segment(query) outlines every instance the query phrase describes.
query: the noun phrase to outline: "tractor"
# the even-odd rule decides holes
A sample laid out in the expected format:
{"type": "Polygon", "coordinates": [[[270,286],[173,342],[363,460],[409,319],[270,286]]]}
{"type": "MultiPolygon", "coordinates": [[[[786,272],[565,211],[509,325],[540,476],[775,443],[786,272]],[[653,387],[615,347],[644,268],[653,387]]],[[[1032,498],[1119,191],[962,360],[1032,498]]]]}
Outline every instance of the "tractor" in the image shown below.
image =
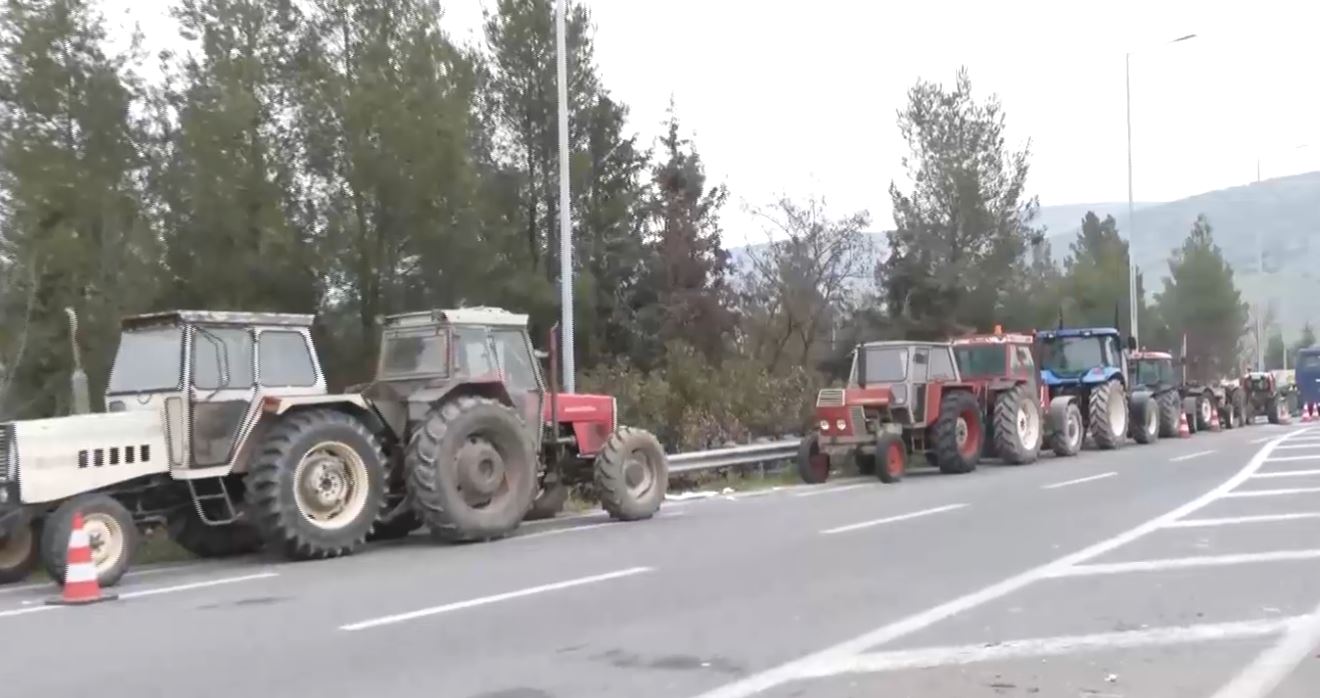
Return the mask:
{"type": "Polygon", "coordinates": [[[1187,416],[1189,430],[1193,433],[1210,429],[1214,416],[1218,416],[1222,428],[1233,428],[1242,424],[1245,411],[1245,400],[1239,385],[1235,381],[1199,382],[1188,380],[1188,361],[1174,357],[1166,352],[1142,350],[1131,352],[1133,380],[1154,396],[1160,413],[1160,435],[1177,435],[1179,411],[1187,416]]]}
{"type": "Polygon", "coordinates": [[[1041,445],[1046,443],[1057,456],[1076,456],[1083,442],[1082,417],[1072,395],[1062,395],[1047,401],[1033,354],[1033,336],[1025,334],[1005,334],[996,326],[994,334],[964,336],[952,340],[957,365],[963,380],[971,384],[980,403],[989,432],[986,443],[986,455],[996,455],[1010,464],[1032,463],[1037,459],[1041,445]]]}
{"type": "Polygon", "coordinates": [[[564,395],[546,390],[526,331],[526,317],[496,309],[477,308],[412,314],[385,319],[378,374],[372,383],[344,394],[330,394],[311,339],[311,315],[193,311],[170,311],[126,318],[105,394],[106,413],[9,422],[0,428],[0,581],[22,578],[38,557],[52,578],[62,579],[74,513],[82,514],[99,583],[112,586],[130,566],[142,530],[163,525],[179,545],[204,558],[243,553],[265,546],[296,560],[350,555],[370,537],[397,537],[425,524],[441,540],[480,540],[507,535],[530,511],[541,487],[541,507],[553,509],[556,486],[580,480],[589,471],[607,512],[619,519],[646,519],[658,509],[668,479],[663,449],[646,431],[615,427],[614,400],[608,396],[564,395]]]}
{"type": "Polygon", "coordinates": [[[1195,405],[1184,406],[1179,379],[1174,369],[1172,356],[1165,352],[1138,350],[1130,353],[1128,381],[1134,394],[1147,394],[1154,402],[1156,407],[1159,436],[1169,438],[1179,436],[1180,413],[1187,412],[1189,427],[1194,421],[1195,405]]]}
{"type": "Polygon", "coordinates": [[[1077,402],[1086,432],[1098,449],[1112,449],[1120,447],[1128,436],[1143,444],[1152,442],[1159,437],[1157,418],[1149,393],[1127,394],[1127,362],[1118,331],[1112,328],[1059,329],[1037,332],[1036,336],[1041,359],[1041,376],[1051,401],[1063,396],[1072,396],[1077,402]]]}
{"type": "Polygon", "coordinates": [[[1264,415],[1271,424],[1281,424],[1290,416],[1286,404],[1285,392],[1279,388],[1273,373],[1252,371],[1245,374],[1241,379],[1241,390],[1244,397],[1243,424],[1251,425],[1257,416],[1264,415]]]}
{"type": "Polygon", "coordinates": [[[909,454],[921,454],[944,473],[968,473],[976,468],[983,448],[985,432],[981,409],[971,385],[962,381],[950,345],[946,342],[885,341],[869,343],[856,347],[847,387],[821,389],[815,408],[819,429],[800,442],[797,471],[806,483],[825,482],[836,459],[853,458],[863,472],[872,469],[883,483],[898,482],[906,471],[909,454]]]}

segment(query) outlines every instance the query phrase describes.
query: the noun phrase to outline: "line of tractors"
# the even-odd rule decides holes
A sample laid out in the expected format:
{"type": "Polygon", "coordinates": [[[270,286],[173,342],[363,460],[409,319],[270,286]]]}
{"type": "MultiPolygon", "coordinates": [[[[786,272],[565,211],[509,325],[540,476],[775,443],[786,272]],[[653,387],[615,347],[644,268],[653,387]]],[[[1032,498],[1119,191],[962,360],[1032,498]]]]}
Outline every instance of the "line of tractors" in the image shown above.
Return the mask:
{"type": "Polygon", "coordinates": [[[1236,379],[1200,382],[1188,378],[1188,361],[1166,352],[1139,350],[1131,337],[1124,346],[1119,331],[1113,328],[1058,329],[1024,334],[1005,333],[997,326],[992,334],[972,335],[945,341],[880,341],[857,346],[846,387],[820,390],[815,407],[816,430],[801,442],[796,466],[803,482],[822,483],[845,461],[887,483],[901,481],[910,459],[918,456],[945,473],[972,472],[983,457],[996,457],[1010,464],[1032,463],[1046,449],[1061,457],[1074,456],[1088,443],[1098,449],[1118,449],[1129,439],[1143,445],[1178,435],[1183,418],[1189,432],[1249,425],[1262,415],[1275,424],[1287,421],[1286,392],[1269,372],[1248,372],[1236,379]]]}
{"type": "Polygon", "coordinates": [[[310,314],[172,311],[125,318],[105,394],[105,413],[88,413],[86,379],[79,366],[74,373],[74,415],[0,423],[0,582],[22,580],[39,561],[54,580],[62,580],[74,513],[82,514],[99,583],[111,586],[127,571],[144,531],[163,528],[178,545],[203,557],[243,554],[264,547],[294,559],[330,558],[352,553],[370,539],[398,538],[422,528],[444,541],[489,540],[507,535],[526,519],[552,516],[563,507],[571,486],[592,488],[607,513],[619,520],[648,519],[659,509],[668,485],[667,457],[654,435],[616,423],[616,402],[611,396],[561,393],[554,383],[557,359],[552,335],[549,352],[536,351],[528,335],[528,317],[492,307],[407,313],[383,318],[375,379],[331,395],[312,340],[310,314]]]}

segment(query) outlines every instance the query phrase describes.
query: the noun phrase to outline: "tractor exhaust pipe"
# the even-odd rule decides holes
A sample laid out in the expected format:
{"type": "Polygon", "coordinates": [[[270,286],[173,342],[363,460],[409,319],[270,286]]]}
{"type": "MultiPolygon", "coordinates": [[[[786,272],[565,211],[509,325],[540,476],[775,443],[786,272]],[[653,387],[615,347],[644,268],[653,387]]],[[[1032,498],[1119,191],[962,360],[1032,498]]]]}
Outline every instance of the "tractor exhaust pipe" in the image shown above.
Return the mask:
{"type": "Polygon", "coordinates": [[[88,382],[88,378],[82,367],[78,341],[78,321],[76,313],[71,306],[64,309],[68,317],[70,330],[69,335],[74,368],[71,377],[72,414],[86,414],[91,412],[88,382]]]}

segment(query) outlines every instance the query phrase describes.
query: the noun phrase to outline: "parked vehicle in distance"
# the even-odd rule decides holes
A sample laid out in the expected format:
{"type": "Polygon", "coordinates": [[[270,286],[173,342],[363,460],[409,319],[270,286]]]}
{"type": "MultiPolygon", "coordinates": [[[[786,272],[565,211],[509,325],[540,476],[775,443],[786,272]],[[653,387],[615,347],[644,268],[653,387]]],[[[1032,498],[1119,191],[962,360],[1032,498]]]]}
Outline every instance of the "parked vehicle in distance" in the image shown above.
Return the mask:
{"type": "Polygon", "coordinates": [[[1128,371],[1126,355],[1121,345],[1119,332],[1112,328],[1058,329],[1038,332],[1036,336],[1040,357],[1041,377],[1046,386],[1051,400],[1061,396],[1074,396],[1081,411],[1084,426],[1096,448],[1111,449],[1121,447],[1128,436],[1131,422],[1139,425],[1130,433],[1140,443],[1148,443],[1159,437],[1157,417],[1149,392],[1129,396],[1127,382],[1128,371]]]}
{"type": "Polygon", "coordinates": [[[906,471],[909,456],[919,454],[945,473],[963,473],[975,470],[986,438],[982,412],[971,385],[962,381],[949,342],[886,341],[863,344],[855,349],[847,387],[821,389],[816,404],[817,430],[801,441],[798,459],[799,474],[806,483],[826,482],[834,462],[844,459],[873,460],[876,475],[884,482],[898,482],[906,471]]]}

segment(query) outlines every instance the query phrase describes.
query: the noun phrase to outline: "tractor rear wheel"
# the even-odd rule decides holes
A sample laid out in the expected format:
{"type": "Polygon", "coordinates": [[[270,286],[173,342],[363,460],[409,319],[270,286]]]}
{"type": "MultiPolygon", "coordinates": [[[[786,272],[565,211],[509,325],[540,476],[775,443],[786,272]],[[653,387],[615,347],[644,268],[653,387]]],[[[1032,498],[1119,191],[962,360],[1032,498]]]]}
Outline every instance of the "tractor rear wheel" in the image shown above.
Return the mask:
{"type": "Polygon", "coordinates": [[[1279,401],[1277,396],[1271,396],[1268,400],[1266,406],[1266,413],[1269,424],[1281,424],[1281,410],[1279,406],[1279,401]]]}
{"type": "Polygon", "coordinates": [[[1062,424],[1053,424],[1054,428],[1050,436],[1050,448],[1057,457],[1069,457],[1077,455],[1081,450],[1084,438],[1084,428],[1080,410],[1074,402],[1068,402],[1063,415],[1062,424]]]}
{"type": "Polygon", "coordinates": [[[1210,424],[1214,411],[1214,407],[1210,397],[1206,394],[1201,394],[1196,397],[1196,427],[1198,431],[1205,431],[1210,428],[1210,424]]]}
{"type": "Polygon", "coordinates": [[[906,444],[900,434],[887,433],[880,435],[877,439],[874,458],[876,466],[875,473],[880,481],[887,484],[892,484],[901,481],[906,470],[908,454],[906,444]]]}
{"type": "Polygon", "coordinates": [[[971,393],[961,390],[945,395],[941,402],[939,417],[931,429],[936,462],[941,472],[948,474],[961,474],[973,471],[977,466],[984,443],[984,427],[979,403],[971,393]]]}
{"type": "Polygon", "coordinates": [[[385,506],[384,456],[378,439],[361,421],[348,414],[330,409],[308,409],[287,415],[271,428],[245,481],[248,512],[263,541],[275,545],[292,559],[324,559],[350,554],[362,546],[385,506]]]}
{"type": "Polygon", "coordinates": [[[1157,400],[1159,415],[1159,436],[1166,438],[1178,437],[1180,408],[1180,397],[1176,391],[1168,391],[1158,396],[1157,400]]]}
{"type": "Polygon", "coordinates": [[[1088,407],[1089,430],[1096,447],[1103,450],[1115,449],[1121,446],[1128,429],[1128,407],[1122,384],[1115,380],[1111,380],[1101,385],[1095,386],[1091,391],[1088,407]]]}
{"type": "Polygon", "coordinates": [[[0,538],[0,585],[25,580],[35,567],[38,556],[38,543],[40,536],[35,523],[29,522],[18,526],[7,536],[0,538]]]}
{"type": "Polygon", "coordinates": [[[596,459],[594,469],[595,489],[604,509],[615,519],[627,521],[649,519],[659,510],[668,488],[668,472],[666,455],[658,440],[648,431],[631,427],[619,427],[606,443],[596,459]]]}
{"type": "Polygon", "coordinates": [[[826,482],[830,473],[830,459],[829,454],[822,451],[819,446],[819,435],[814,433],[800,441],[796,465],[798,473],[803,482],[809,484],[818,484],[826,482]]]}
{"type": "Polygon", "coordinates": [[[487,540],[503,537],[515,529],[528,511],[535,497],[537,461],[521,419],[513,409],[497,401],[470,395],[446,401],[433,409],[410,439],[405,458],[408,486],[417,513],[436,538],[449,541],[487,540]]]}
{"type": "Polygon", "coordinates": [[[1160,435],[1160,406],[1158,402],[1147,394],[1133,399],[1130,414],[1133,425],[1133,437],[1138,444],[1148,444],[1156,442],[1160,435]]]}
{"type": "Polygon", "coordinates": [[[994,409],[994,451],[1004,462],[1012,464],[1028,464],[1037,461],[1042,438],[1040,407],[1034,394],[1030,393],[1024,384],[998,394],[994,409]]]}
{"type": "Polygon", "coordinates": [[[258,531],[251,525],[244,523],[234,523],[214,526],[203,522],[193,506],[184,506],[167,517],[167,530],[170,538],[182,548],[201,558],[212,558],[229,557],[251,553],[261,548],[262,540],[258,531]]]}

